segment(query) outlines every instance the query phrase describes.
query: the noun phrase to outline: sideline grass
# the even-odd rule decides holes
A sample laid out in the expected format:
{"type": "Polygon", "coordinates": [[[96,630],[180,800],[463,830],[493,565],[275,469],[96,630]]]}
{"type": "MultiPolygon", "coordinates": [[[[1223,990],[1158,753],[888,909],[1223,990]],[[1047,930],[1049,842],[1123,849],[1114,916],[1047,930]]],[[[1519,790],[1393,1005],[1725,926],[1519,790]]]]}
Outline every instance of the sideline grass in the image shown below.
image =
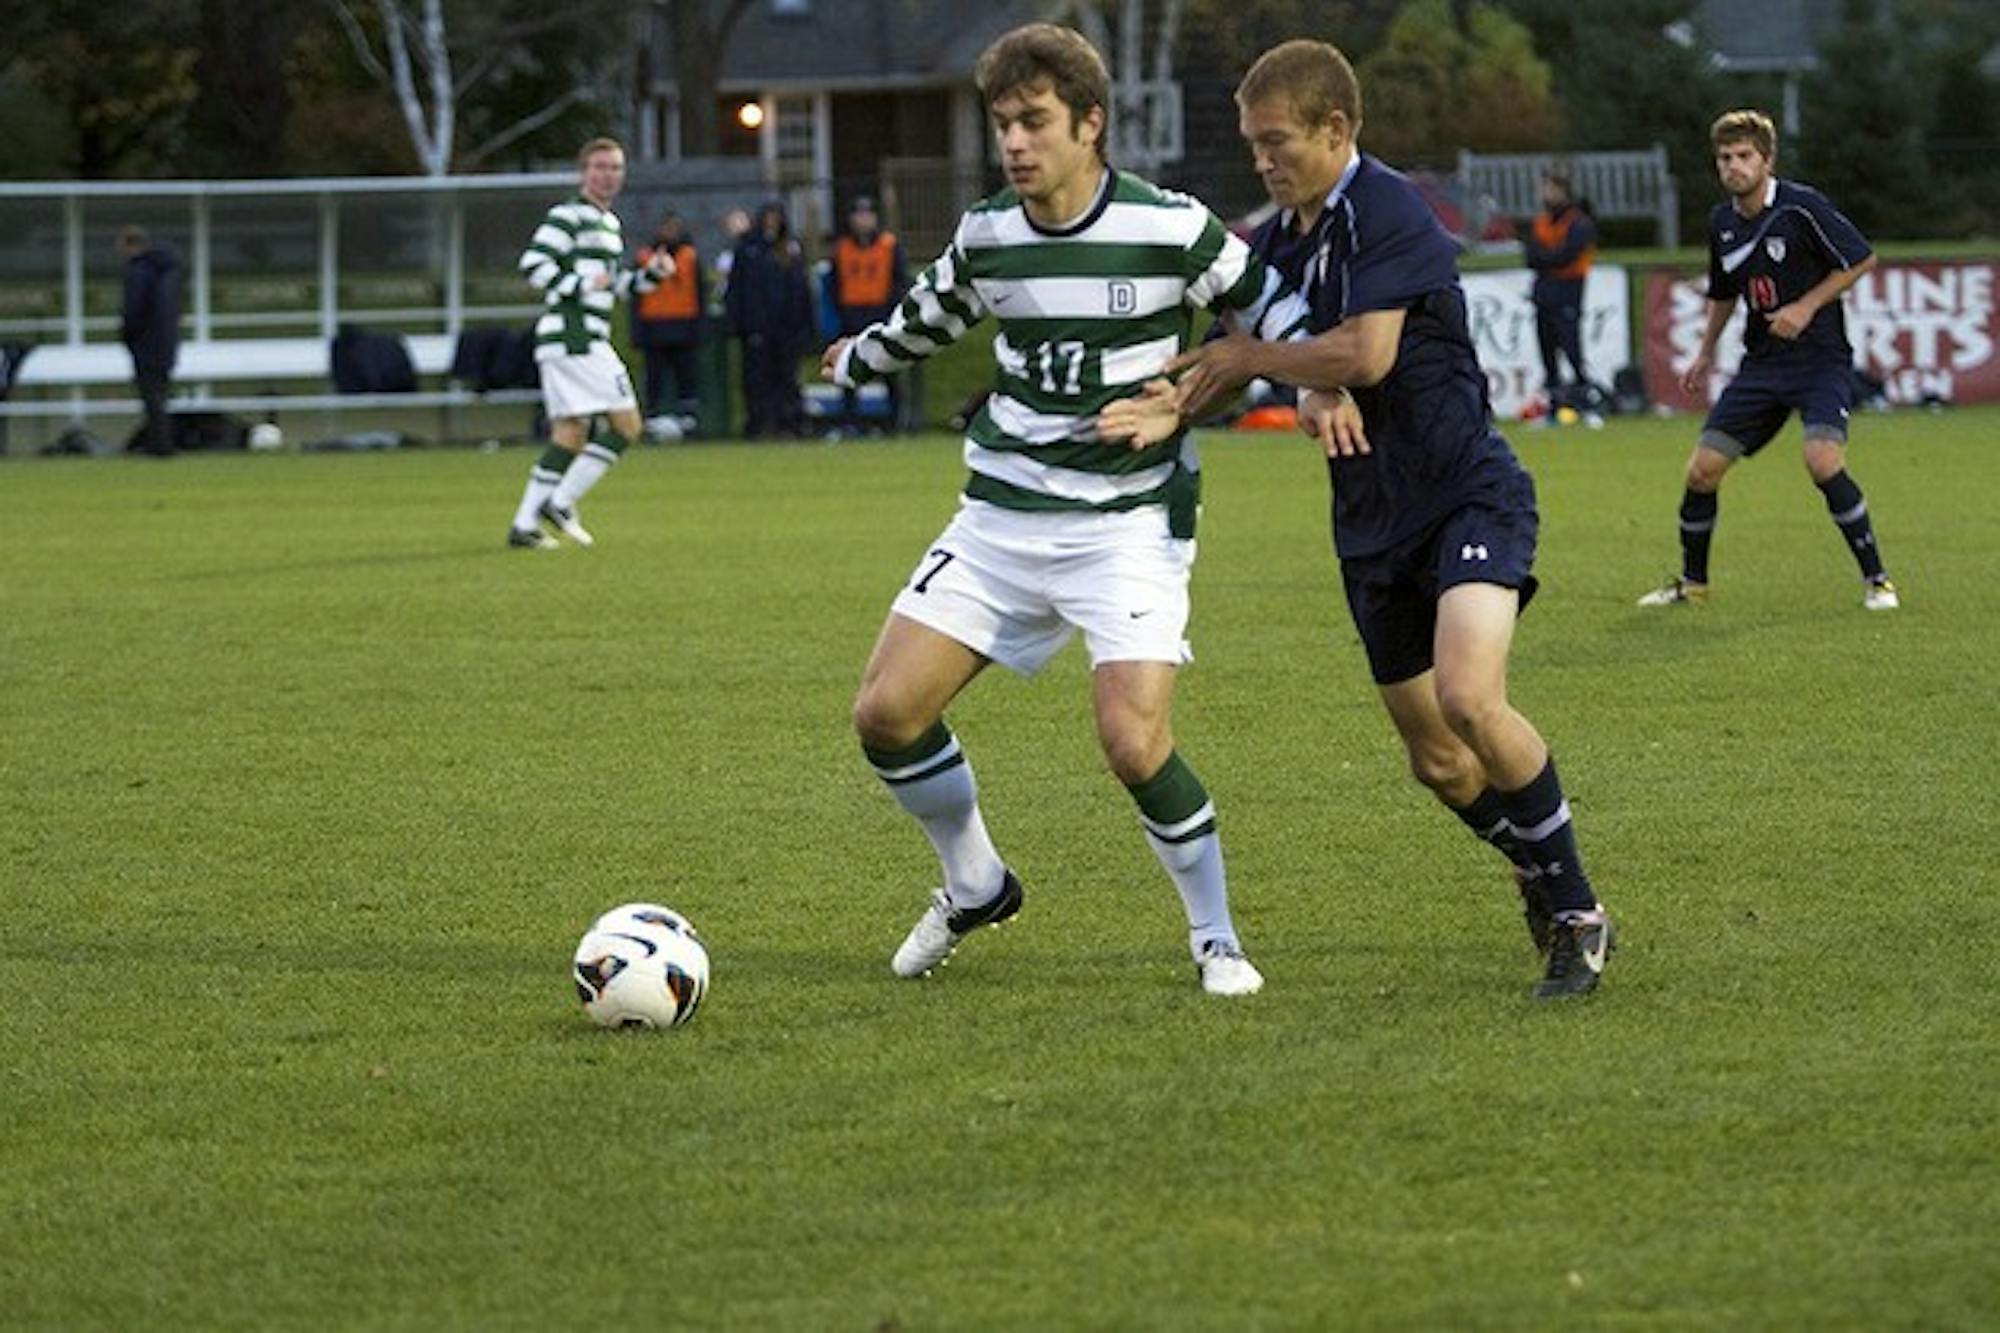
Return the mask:
{"type": "Polygon", "coordinates": [[[1714,605],[1687,615],[1638,612],[1633,597],[1670,569],[1685,421],[1521,436],[1542,491],[1545,594],[1522,625],[1514,690],[1561,754],[1593,870],[1626,935],[1602,994],[1554,1011],[1524,1001],[1535,971],[1497,866],[1406,778],[1338,602],[1318,469],[1294,439],[1214,440],[1180,741],[1219,800],[1241,925],[1271,986],[1243,1004],[1196,995],[1172,896],[1094,750],[1077,650],[1032,683],[994,673],[954,709],[999,839],[1031,891],[1020,925],[971,943],[939,983],[896,984],[885,963],[935,873],[926,849],[865,772],[845,729],[846,701],[889,596],[945,517],[960,471],[952,443],[640,451],[591,500],[596,552],[500,550],[527,453],[6,463],[0,553],[0,986],[0,1327],[546,1327],[588,1320],[718,1328],[1321,1327],[1992,1327],[1998,1311],[1993,721],[2000,651],[1992,411],[1862,418],[1854,457],[1907,609],[1871,617],[1789,436],[1725,489],[1714,605]],[[564,970],[575,935],[601,907],[644,896],[684,909],[712,942],[716,988],[693,1027],[659,1040],[597,1033],[575,1009],[564,970]]]}

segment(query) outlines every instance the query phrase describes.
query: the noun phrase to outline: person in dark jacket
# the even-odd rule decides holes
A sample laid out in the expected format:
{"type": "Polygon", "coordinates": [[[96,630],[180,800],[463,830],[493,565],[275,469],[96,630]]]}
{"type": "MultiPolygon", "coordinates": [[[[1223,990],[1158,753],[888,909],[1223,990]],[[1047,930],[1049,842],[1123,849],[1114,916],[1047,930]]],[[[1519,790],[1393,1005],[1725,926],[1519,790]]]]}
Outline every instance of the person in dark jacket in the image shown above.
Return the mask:
{"type": "Polygon", "coordinates": [[[742,385],[747,418],[743,437],[753,440],[768,435],[801,436],[806,432],[797,363],[814,338],[814,312],[802,248],[791,234],[783,206],[773,201],[760,208],[756,221],[735,248],[726,296],[729,330],[742,341],[742,385]]]}
{"type": "Polygon", "coordinates": [[[175,452],[168,409],[172,374],[178,354],[184,271],[177,253],[164,243],[153,241],[141,227],[127,225],[118,232],[116,246],[124,261],[121,337],[132,357],[135,383],[145,412],[144,425],[132,448],[162,458],[175,452]]]}

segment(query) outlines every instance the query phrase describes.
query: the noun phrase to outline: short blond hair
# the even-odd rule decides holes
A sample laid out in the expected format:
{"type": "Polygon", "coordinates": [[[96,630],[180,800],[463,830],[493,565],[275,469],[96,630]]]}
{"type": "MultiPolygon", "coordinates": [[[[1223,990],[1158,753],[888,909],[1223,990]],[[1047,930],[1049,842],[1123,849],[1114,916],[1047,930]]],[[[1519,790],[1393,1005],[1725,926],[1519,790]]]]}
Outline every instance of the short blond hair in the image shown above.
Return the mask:
{"type": "Polygon", "coordinates": [[[1358,81],[1348,58],[1333,44],[1307,39],[1294,39],[1267,50],[1251,67],[1235,91],[1235,100],[1244,108],[1276,98],[1287,99],[1298,121],[1315,130],[1330,123],[1336,111],[1347,119],[1350,134],[1357,131],[1362,119],[1362,98],[1358,81]]]}
{"type": "Polygon", "coordinates": [[[1765,159],[1774,161],[1777,153],[1778,139],[1777,129],[1769,116],[1755,109],[1739,109],[1724,113],[1712,123],[1710,134],[1712,148],[1718,149],[1727,143],[1749,142],[1765,159]]]}
{"type": "Polygon", "coordinates": [[[617,139],[606,136],[600,136],[591,139],[582,146],[577,155],[577,164],[581,169],[594,154],[609,151],[616,152],[622,157],[627,156],[624,147],[617,139]]]}

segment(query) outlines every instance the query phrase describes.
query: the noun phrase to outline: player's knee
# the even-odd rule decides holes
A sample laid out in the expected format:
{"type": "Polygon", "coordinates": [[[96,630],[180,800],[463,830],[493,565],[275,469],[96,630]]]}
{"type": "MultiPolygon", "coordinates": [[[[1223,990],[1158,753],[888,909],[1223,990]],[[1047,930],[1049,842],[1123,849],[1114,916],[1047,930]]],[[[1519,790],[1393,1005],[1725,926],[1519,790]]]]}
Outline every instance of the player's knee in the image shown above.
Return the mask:
{"type": "Polygon", "coordinates": [[[1164,727],[1154,727],[1135,722],[1119,723],[1100,724],[1099,739],[1108,766],[1121,783],[1131,787],[1156,775],[1172,753],[1172,738],[1164,727]]]}
{"type": "Polygon", "coordinates": [[[1718,489],[1729,466],[1730,459],[1712,450],[1698,449],[1689,461],[1686,472],[1686,488],[1701,493],[1712,493],[1718,489]]]}
{"type": "Polygon", "coordinates": [[[1845,467],[1844,447],[1839,441],[1815,437],[1806,439],[1804,447],[1804,463],[1815,483],[1823,483],[1838,475],[1845,467]]]}
{"type": "Polygon", "coordinates": [[[1455,735],[1470,743],[1476,738],[1490,733],[1505,714],[1508,707],[1504,694],[1481,683],[1466,683],[1440,678],[1437,689],[1439,708],[1447,724],[1455,735]]]}
{"type": "Polygon", "coordinates": [[[918,711],[891,691],[869,682],[864,685],[855,698],[851,712],[852,725],[860,742],[871,749],[888,751],[902,749],[914,744],[929,726],[932,719],[919,716],[918,711]]]}
{"type": "Polygon", "coordinates": [[[1472,783],[1478,768],[1477,760],[1463,744],[1444,744],[1429,742],[1412,745],[1408,753],[1410,772],[1417,782],[1434,792],[1455,793],[1472,783]]]}

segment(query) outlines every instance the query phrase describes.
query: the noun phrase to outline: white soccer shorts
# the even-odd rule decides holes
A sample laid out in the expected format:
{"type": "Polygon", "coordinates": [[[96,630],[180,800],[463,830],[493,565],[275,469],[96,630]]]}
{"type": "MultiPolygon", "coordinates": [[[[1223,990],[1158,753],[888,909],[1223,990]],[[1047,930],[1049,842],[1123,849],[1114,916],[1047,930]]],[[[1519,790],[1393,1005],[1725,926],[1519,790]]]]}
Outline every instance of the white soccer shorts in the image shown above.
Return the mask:
{"type": "Polygon", "coordinates": [[[922,624],[1023,675],[1034,675],[1081,629],[1093,667],[1111,661],[1157,661],[1181,666],[1192,659],[1186,633],[1190,612],[1189,581],[1197,544],[1170,536],[1164,507],[1153,506],[1117,513],[1017,511],[966,499],[949,525],[928,548],[893,603],[893,612],[922,624]]]}
{"type": "Polygon", "coordinates": [[[560,356],[538,362],[546,413],[551,420],[582,418],[623,409],[637,411],[637,403],[629,373],[609,344],[595,342],[586,353],[560,356]]]}

